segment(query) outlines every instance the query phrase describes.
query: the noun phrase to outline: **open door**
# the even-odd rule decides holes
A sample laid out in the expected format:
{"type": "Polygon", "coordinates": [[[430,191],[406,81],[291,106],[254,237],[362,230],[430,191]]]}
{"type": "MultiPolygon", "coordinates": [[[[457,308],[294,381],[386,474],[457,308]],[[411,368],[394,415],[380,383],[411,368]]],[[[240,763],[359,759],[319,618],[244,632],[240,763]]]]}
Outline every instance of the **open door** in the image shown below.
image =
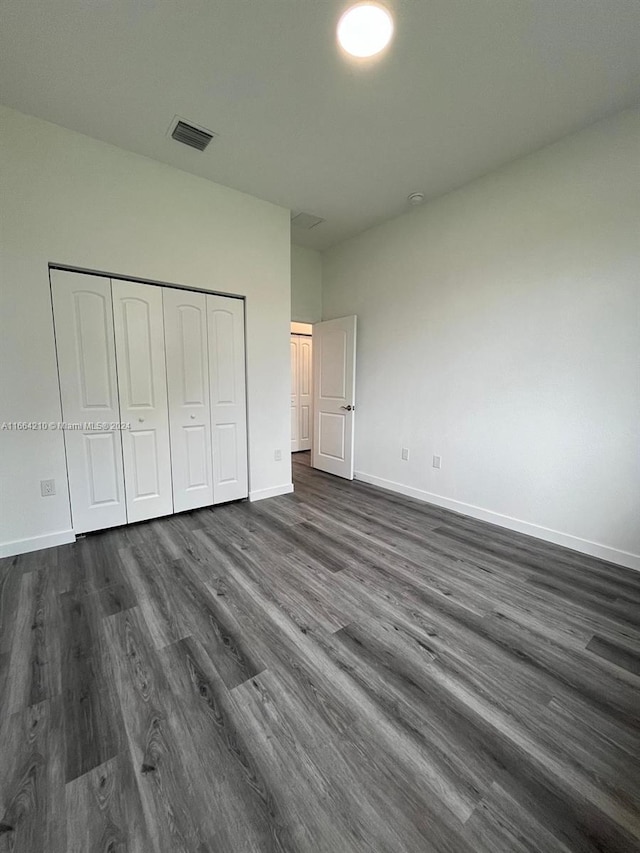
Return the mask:
{"type": "Polygon", "coordinates": [[[353,479],[354,465],[353,457],[354,445],[356,315],[314,324],[313,329],[314,399],[314,432],[312,458],[313,467],[347,479],[353,479]]]}

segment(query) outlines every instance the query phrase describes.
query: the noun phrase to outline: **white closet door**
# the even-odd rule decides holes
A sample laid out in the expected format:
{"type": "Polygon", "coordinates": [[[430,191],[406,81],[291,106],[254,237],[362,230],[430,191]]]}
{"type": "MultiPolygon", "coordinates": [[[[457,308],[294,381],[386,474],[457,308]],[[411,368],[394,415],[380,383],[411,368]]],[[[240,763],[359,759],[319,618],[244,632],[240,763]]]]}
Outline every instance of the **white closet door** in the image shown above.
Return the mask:
{"type": "Polygon", "coordinates": [[[299,396],[298,392],[299,388],[299,336],[292,334],[290,343],[291,349],[291,452],[296,452],[300,450],[299,443],[299,396]]]}
{"type": "Polygon", "coordinates": [[[312,427],[313,422],[312,415],[312,379],[313,373],[312,350],[312,338],[308,336],[300,336],[298,346],[299,360],[298,375],[299,379],[298,390],[299,422],[298,431],[298,450],[302,451],[311,449],[312,427]]]}
{"type": "Polygon", "coordinates": [[[74,532],[79,533],[125,524],[127,520],[124,489],[122,447],[120,430],[116,428],[121,420],[118,401],[112,305],[110,280],[102,277],[51,269],[51,277],[57,351],[64,422],[74,427],[65,430],[65,437],[73,526],[74,532]]]}
{"type": "Polygon", "coordinates": [[[166,355],[174,510],[178,512],[213,504],[211,453],[211,425],[207,334],[206,295],[202,293],[163,287],[166,355]]]}
{"type": "Polygon", "coordinates": [[[173,506],[166,377],[162,290],[157,286],[117,280],[112,280],[112,288],[121,420],[130,424],[130,428],[122,432],[128,522],[139,521],[172,513],[173,506]]]}
{"type": "Polygon", "coordinates": [[[209,349],[209,368],[211,395],[211,411],[213,458],[214,504],[244,498],[248,495],[244,324],[244,301],[237,298],[207,295],[207,302],[209,349]]]}

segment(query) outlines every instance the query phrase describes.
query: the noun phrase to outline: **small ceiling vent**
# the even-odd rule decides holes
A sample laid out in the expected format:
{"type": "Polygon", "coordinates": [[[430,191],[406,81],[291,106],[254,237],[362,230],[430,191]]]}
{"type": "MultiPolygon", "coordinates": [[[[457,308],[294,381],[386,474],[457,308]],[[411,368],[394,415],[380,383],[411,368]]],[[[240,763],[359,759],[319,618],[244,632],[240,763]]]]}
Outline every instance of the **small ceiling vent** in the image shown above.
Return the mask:
{"type": "Polygon", "coordinates": [[[204,151],[216,134],[213,133],[203,128],[198,127],[176,117],[172,123],[171,136],[175,140],[200,151],[204,151]]]}
{"type": "Polygon", "coordinates": [[[291,224],[293,227],[305,230],[309,230],[326,221],[322,218],[305,212],[301,212],[296,214],[292,214],[291,220],[291,224]]]}

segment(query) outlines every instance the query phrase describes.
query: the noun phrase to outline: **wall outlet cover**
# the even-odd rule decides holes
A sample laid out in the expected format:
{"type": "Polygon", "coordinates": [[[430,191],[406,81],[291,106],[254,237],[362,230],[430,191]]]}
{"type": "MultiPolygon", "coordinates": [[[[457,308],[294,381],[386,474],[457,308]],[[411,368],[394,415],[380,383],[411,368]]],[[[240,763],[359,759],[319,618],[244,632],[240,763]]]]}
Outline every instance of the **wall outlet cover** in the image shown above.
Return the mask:
{"type": "Polygon", "coordinates": [[[274,451],[274,460],[277,461],[281,461],[282,459],[282,450],[278,449],[274,451]]]}
{"type": "Polygon", "coordinates": [[[438,469],[442,468],[441,467],[441,457],[437,455],[433,455],[433,468],[438,469]]]}
{"type": "Polygon", "coordinates": [[[41,488],[41,496],[51,496],[56,494],[55,481],[53,478],[48,480],[43,480],[40,482],[41,488]]]}
{"type": "Polygon", "coordinates": [[[402,460],[407,461],[409,460],[409,449],[405,447],[406,448],[402,448],[401,455],[402,460]]]}

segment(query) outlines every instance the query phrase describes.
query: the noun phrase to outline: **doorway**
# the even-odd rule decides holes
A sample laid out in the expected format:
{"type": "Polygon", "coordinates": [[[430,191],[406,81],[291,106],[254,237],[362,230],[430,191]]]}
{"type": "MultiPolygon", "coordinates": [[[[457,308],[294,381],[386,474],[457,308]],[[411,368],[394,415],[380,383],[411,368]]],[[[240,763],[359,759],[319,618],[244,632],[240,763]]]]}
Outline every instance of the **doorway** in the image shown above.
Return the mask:
{"type": "Polygon", "coordinates": [[[304,323],[291,323],[291,453],[295,454],[310,451],[312,446],[313,416],[313,394],[312,325],[304,323]]]}

